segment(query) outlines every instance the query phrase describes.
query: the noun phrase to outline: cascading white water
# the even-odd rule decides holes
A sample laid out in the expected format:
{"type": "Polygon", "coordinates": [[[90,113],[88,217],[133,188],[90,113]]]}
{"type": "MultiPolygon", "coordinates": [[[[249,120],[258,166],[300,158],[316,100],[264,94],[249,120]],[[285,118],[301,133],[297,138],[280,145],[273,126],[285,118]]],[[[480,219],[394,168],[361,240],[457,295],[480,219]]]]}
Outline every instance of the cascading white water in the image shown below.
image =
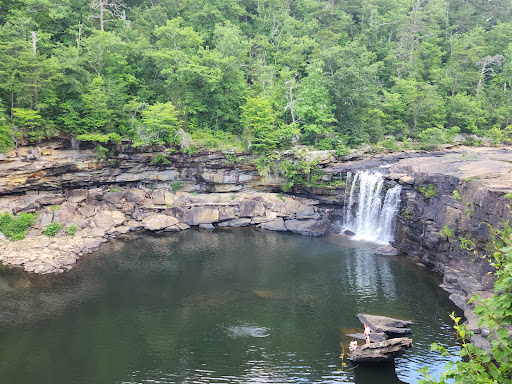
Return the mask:
{"type": "Polygon", "coordinates": [[[400,197],[401,187],[398,185],[388,190],[385,195],[384,199],[382,199],[382,192],[384,181],[382,173],[376,172],[365,171],[356,173],[350,185],[350,193],[348,188],[353,175],[347,174],[346,194],[348,194],[348,201],[345,206],[344,230],[348,230],[355,233],[355,239],[362,239],[385,244],[389,244],[393,239],[393,230],[394,220],[400,201],[400,197]],[[352,208],[357,200],[357,209],[352,208]]]}

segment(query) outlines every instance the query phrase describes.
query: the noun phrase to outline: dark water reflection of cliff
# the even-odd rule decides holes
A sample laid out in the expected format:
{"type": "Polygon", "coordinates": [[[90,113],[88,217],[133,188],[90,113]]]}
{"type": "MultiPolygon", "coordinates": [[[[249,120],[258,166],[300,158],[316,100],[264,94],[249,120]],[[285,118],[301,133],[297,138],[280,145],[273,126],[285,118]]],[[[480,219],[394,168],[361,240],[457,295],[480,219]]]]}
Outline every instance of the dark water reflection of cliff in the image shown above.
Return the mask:
{"type": "Polygon", "coordinates": [[[431,273],[419,270],[407,260],[372,255],[374,245],[351,242],[338,235],[323,239],[248,229],[225,229],[210,231],[191,230],[180,233],[153,235],[140,233],[107,244],[98,252],[83,258],[75,269],[63,275],[37,276],[14,270],[0,273],[0,366],[3,382],[20,384],[45,382],[57,384],[88,383],[317,383],[350,382],[358,384],[416,382],[418,369],[428,364],[434,372],[440,370],[446,361],[430,351],[430,343],[438,341],[453,349],[455,342],[448,314],[455,309],[443,291],[437,287],[438,278],[431,273]],[[363,312],[392,316],[414,320],[414,347],[396,362],[396,369],[369,369],[358,367],[355,371],[341,372],[340,343],[349,344],[345,334],[361,328],[355,314],[363,312]]]}

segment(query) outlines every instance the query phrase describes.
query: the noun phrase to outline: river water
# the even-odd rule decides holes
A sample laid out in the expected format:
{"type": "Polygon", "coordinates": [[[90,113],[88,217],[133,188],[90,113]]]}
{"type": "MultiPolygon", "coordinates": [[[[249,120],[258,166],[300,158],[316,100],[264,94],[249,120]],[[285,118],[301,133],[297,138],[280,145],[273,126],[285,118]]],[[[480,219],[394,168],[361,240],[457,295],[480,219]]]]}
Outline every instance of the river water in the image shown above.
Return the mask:
{"type": "Polygon", "coordinates": [[[436,341],[455,351],[456,341],[448,313],[457,310],[439,286],[439,277],[414,265],[405,258],[374,256],[375,244],[351,241],[340,235],[318,238],[241,228],[243,229],[190,230],[178,233],[158,234],[138,233],[104,244],[98,252],[81,258],[77,266],[66,274],[37,276],[18,270],[0,271],[0,366],[2,383],[102,384],[113,383],[328,383],[343,382],[365,384],[415,383],[419,378],[418,369],[427,365],[434,373],[440,371],[447,360],[430,351],[430,344],[436,341]],[[340,357],[340,343],[347,347],[350,340],[345,334],[363,330],[356,313],[370,313],[412,320],[414,346],[390,368],[372,368],[343,366],[340,357]]]}

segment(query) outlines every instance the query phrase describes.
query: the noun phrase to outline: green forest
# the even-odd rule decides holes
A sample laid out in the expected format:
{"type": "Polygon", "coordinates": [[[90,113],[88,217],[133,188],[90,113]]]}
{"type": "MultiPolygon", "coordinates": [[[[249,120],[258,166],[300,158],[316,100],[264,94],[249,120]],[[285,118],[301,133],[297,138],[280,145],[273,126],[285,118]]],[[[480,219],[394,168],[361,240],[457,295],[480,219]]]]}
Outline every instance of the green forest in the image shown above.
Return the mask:
{"type": "Polygon", "coordinates": [[[134,145],[175,145],[186,131],[197,145],[213,147],[232,146],[260,153],[297,144],[344,153],[349,148],[365,143],[391,148],[408,145],[411,140],[428,145],[450,142],[458,132],[487,138],[494,144],[512,141],[512,3],[502,0],[176,0],[0,0],[0,146],[1,150],[53,137],[67,137],[100,142],[128,140],[134,145]]]}

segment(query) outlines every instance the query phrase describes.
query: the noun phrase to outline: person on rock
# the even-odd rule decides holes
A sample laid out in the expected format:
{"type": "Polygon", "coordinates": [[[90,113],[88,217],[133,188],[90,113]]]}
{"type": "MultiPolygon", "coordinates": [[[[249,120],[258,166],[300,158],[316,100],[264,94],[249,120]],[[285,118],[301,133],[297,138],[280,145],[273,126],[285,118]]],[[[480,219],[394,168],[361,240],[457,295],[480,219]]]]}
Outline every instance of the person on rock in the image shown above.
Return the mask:
{"type": "Polygon", "coordinates": [[[352,341],[350,343],[349,347],[349,351],[353,352],[354,351],[356,350],[358,346],[357,343],[356,339],[352,339],[352,341]]]}
{"type": "Polygon", "coordinates": [[[371,330],[368,324],[364,324],[364,334],[363,332],[366,342],[366,344],[370,344],[370,336],[371,330]]]}

